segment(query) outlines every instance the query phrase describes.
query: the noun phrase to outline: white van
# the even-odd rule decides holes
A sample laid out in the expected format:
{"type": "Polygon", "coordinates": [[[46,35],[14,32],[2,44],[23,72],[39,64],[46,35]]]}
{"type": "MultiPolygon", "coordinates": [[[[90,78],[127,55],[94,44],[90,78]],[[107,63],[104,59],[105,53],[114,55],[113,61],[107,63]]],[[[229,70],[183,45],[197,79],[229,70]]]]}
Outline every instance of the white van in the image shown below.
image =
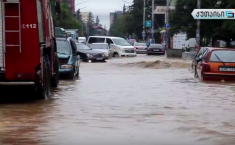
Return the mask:
{"type": "Polygon", "coordinates": [[[91,44],[94,43],[108,43],[110,47],[110,54],[112,57],[116,57],[131,56],[137,56],[137,55],[133,46],[129,44],[126,40],[120,37],[116,37],[102,36],[89,36],[88,40],[87,41],[86,45],[90,47],[91,44]]]}

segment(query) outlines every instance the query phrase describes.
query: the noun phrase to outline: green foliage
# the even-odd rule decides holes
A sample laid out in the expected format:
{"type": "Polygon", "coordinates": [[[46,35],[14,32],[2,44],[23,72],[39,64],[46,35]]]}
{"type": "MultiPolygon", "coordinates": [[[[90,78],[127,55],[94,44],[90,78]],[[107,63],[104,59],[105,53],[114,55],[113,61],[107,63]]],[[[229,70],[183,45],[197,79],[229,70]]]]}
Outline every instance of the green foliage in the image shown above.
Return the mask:
{"type": "MultiPolygon", "coordinates": [[[[176,5],[176,9],[171,11],[170,14],[170,21],[171,25],[170,34],[172,35],[176,33],[181,31],[183,32],[187,32],[187,37],[190,38],[195,37],[196,33],[196,24],[197,20],[194,20],[192,16],[191,17],[191,13],[196,7],[197,9],[197,0],[177,0],[176,5]]],[[[234,39],[235,35],[235,21],[225,20],[201,20],[201,38],[210,38],[227,41],[228,42],[231,38],[234,39]]],[[[231,9],[235,7],[235,1],[233,0],[225,0],[221,1],[215,0],[202,0],[201,3],[201,8],[206,9],[231,9]]]]}
{"type": "MultiPolygon", "coordinates": [[[[143,0],[133,0],[133,4],[126,9],[126,7],[124,4],[123,9],[123,16],[119,18],[117,18],[117,14],[115,13],[114,17],[114,21],[112,25],[110,27],[109,34],[113,36],[126,36],[134,34],[136,34],[138,38],[142,38],[143,24],[143,4],[144,6],[143,0]]],[[[151,20],[151,9],[152,0],[146,0],[146,20],[151,20]]]]}
{"type": "Polygon", "coordinates": [[[99,24],[100,21],[98,15],[96,18],[96,24],[99,24]]]}
{"type": "Polygon", "coordinates": [[[80,9],[77,10],[75,15],[77,20],[81,22],[82,22],[82,19],[80,9]]]}
{"type": "Polygon", "coordinates": [[[88,25],[93,25],[94,23],[94,17],[92,13],[90,12],[89,11],[88,20],[88,25]]]}
{"type": "Polygon", "coordinates": [[[126,11],[126,7],[124,3],[123,8],[123,13],[127,12],[126,11]]]}
{"type": "Polygon", "coordinates": [[[80,21],[77,20],[74,16],[74,14],[72,14],[70,9],[67,3],[63,2],[60,3],[61,10],[61,14],[59,15],[56,14],[55,9],[53,4],[55,3],[55,0],[50,0],[51,4],[52,4],[52,8],[53,18],[55,22],[55,26],[57,27],[61,27],[67,29],[81,29],[82,26],[80,21]]]}

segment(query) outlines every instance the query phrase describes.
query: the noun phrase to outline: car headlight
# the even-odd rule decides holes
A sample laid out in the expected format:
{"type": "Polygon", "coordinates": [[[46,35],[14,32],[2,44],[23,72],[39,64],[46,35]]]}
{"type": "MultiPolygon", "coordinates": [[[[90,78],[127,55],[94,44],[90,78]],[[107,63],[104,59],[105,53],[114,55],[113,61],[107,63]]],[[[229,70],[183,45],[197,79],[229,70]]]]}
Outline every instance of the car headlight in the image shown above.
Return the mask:
{"type": "Polygon", "coordinates": [[[93,57],[93,55],[91,54],[86,54],[88,58],[89,57],[93,57]]]}
{"type": "Polygon", "coordinates": [[[108,56],[108,53],[103,53],[104,56],[108,56]]]}
{"type": "Polygon", "coordinates": [[[59,68],[64,69],[72,69],[73,67],[73,65],[61,65],[61,67],[59,68]]]}

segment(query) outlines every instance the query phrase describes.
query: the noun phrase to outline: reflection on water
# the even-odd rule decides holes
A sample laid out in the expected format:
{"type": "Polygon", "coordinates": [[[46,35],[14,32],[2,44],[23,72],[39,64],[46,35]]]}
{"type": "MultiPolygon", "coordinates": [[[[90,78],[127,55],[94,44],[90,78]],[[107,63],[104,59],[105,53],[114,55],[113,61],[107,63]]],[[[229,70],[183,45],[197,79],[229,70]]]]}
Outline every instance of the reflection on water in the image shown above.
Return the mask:
{"type": "Polygon", "coordinates": [[[152,69],[141,67],[122,67],[126,60],[130,61],[130,59],[124,59],[117,62],[111,60],[107,63],[93,63],[82,64],[81,73],[81,79],[76,81],[61,81],[60,87],[54,91],[54,99],[14,104],[0,104],[0,144],[23,144],[30,145],[34,144],[57,145],[97,144],[128,144],[144,145],[142,144],[154,145],[158,144],[165,145],[235,145],[235,117],[234,113],[235,109],[234,84],[221,83],[208,82],[210,83],[202,83],[194,79],[192,74],[187,68],[171,69],[171,67],[166,69],[152,69]]]}

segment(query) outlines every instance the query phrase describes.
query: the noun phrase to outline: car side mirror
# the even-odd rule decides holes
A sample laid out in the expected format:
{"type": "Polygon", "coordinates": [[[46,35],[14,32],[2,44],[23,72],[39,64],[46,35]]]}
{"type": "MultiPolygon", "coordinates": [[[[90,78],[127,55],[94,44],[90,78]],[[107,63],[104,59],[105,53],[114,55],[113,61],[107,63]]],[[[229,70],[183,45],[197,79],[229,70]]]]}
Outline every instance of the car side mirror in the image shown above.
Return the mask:
{"type": "Polygon", "coordinates": [[[76,51],[75,55],[80,55],[80,52],[78,51],[76,51]]]}

